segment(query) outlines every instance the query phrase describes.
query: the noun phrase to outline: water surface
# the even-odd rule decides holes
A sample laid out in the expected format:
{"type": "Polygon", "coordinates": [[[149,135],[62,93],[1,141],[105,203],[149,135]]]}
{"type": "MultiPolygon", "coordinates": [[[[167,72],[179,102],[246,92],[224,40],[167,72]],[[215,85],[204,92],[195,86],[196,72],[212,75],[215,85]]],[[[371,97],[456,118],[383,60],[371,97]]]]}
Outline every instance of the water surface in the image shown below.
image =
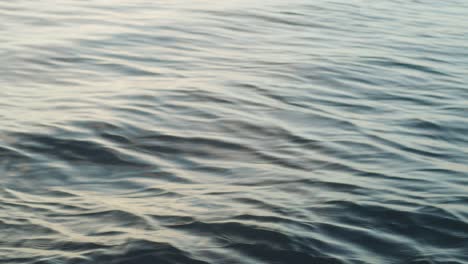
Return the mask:
{"type": "Polygon", "coordinates": [[[467,1],[363,1],[304,1],[150,1],[140,0],[40,1],[1,1],[0,8],[0,263],[139,263],[171,263],[190,264],[215,263],[279,264],[344,263],[468,263],[468,255],[468,46],[467,1]]]}

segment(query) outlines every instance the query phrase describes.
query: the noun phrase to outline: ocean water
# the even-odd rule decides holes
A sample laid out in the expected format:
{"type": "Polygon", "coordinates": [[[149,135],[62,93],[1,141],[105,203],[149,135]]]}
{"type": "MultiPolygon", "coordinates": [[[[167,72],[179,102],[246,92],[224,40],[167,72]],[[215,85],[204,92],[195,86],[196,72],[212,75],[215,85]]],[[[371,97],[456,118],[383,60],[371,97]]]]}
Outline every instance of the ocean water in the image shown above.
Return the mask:
{"type": "Polygon", "coordinates": [[[0,3],[0,263],[218,264],[411,263],[468,263],[468,2],[463,0],[375,1],[360,0],[222,1],[76,0],[50,1],[15,0],[0,3]]]}

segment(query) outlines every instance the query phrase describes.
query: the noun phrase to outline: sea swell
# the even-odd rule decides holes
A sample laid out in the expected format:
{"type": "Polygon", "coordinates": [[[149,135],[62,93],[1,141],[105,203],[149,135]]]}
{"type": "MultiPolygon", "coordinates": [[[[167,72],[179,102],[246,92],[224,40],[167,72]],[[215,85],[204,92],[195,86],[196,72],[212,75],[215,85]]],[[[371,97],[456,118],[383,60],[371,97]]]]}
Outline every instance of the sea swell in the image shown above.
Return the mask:
{"type": "Polygon", "coordinates": [[[465,48],[467,31],[462,22],[468,9],[465,2],[407,1],[293,1],[287,4],[278,1],[213,3],[209,1],[67,1],[61,3],[25,1],[0,3],[0,86],[0,263],[194,263],[463,263],[468,262],[467,149],[468,55],[465,48]]]}

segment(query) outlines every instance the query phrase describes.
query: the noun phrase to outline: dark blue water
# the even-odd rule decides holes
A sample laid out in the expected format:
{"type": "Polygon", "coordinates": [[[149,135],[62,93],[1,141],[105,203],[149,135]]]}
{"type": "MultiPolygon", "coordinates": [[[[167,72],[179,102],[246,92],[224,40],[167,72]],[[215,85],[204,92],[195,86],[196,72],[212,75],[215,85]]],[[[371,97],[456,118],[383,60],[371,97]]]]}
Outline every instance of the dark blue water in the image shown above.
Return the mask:
{"type": "Polygon", "coordinates": [[[464,1],[299,0],[285,1],[154,1],[136,0],[42,1],[22,0],[0,2],[0,263],[206,264],[211,263],[279,264],[348,263],[468,263],[468,3],[464,1]]]}

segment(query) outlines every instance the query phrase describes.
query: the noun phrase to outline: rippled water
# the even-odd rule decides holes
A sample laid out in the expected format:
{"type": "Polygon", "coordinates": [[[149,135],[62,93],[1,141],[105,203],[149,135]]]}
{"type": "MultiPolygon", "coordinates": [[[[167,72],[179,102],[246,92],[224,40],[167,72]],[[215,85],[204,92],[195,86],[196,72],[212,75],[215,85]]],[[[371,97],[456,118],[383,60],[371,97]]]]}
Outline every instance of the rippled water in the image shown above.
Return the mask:
{"type": "Polygon", "coordinates": [[[211,263],[311,263],[468,263],[468,5],[466,1],[364,1],[304,1],[155,1],[135,0],[43,1],[21,0],[0,2],[0,263],[169,263],[192,264],[211,263]]]}

